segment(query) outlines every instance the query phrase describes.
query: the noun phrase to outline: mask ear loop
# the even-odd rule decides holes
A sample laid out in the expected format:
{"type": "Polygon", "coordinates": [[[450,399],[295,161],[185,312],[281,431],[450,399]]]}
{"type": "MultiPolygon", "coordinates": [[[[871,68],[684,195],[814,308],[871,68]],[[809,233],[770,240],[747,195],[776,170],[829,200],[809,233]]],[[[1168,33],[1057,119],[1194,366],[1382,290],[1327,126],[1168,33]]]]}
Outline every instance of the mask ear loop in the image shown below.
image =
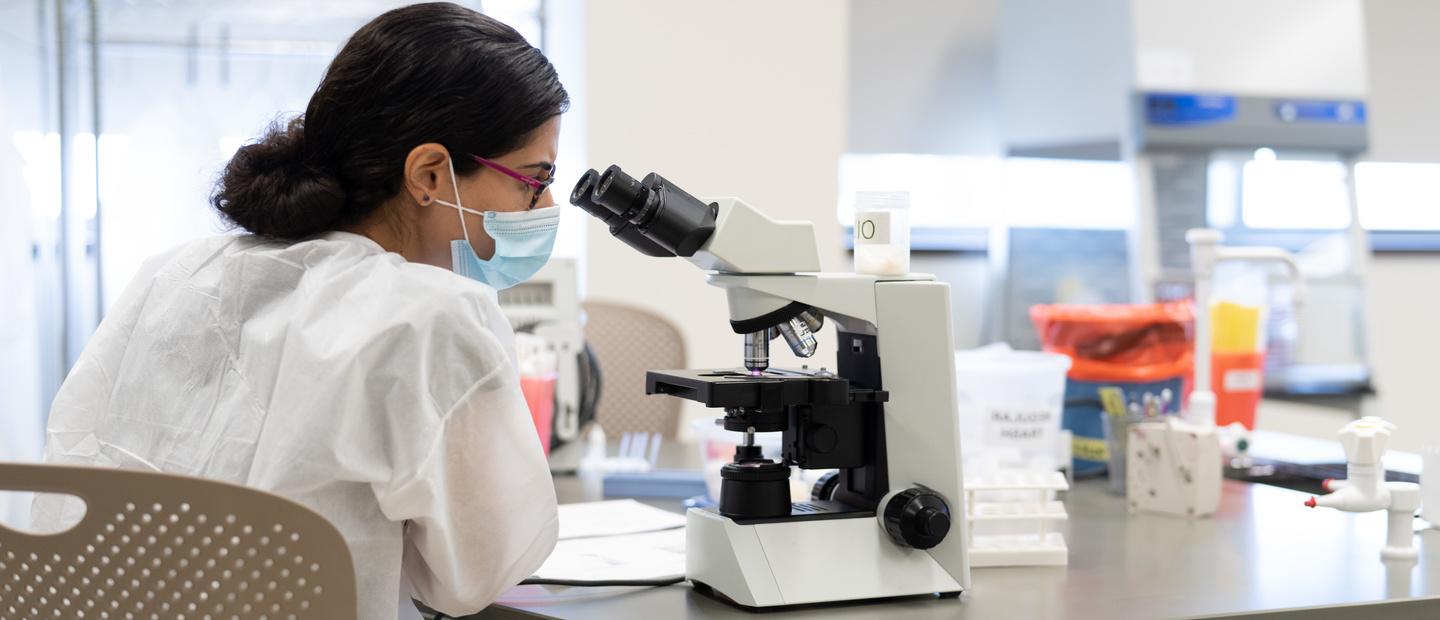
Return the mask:
{"type": "Polygon", "coordinates": [[[473,249],[464,218],[466,209],[462,205],[460,196],[458,190],[458,184],[455,171],[453,165],[453,158],[447,156],[447,165],[451,174],[451,182],[456,202],[453,206],[456,208],[466,243],[473,249]]]}

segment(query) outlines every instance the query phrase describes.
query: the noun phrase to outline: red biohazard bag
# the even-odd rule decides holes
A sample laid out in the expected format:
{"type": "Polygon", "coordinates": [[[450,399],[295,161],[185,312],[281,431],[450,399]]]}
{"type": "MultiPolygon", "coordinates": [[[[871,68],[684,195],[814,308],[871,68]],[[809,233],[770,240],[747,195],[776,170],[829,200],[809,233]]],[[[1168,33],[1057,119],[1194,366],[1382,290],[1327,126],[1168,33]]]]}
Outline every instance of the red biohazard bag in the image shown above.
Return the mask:
{"type": "Polygon", "coordinates": [[[1193,361],[1193,307],[1189,301],[1148,305],[1036,305],[1030,309],[1030,315],[1045,350],[1065,354],[1074,361],[1068,375],[1073,380],[1102,382],[1107,381],[1148,382],[1180,377],[1186,378],[1187,389],[1193,361]]]}

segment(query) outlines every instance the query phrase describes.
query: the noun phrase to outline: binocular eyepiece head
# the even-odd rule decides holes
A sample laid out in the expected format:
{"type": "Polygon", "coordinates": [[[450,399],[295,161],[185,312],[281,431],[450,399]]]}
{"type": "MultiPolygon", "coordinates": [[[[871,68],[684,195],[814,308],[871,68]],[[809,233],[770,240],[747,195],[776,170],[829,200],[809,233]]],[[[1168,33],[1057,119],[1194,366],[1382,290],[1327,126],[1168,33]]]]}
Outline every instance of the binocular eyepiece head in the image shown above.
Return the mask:
{"type": "Polygon", "coordinates": [[[611,234],[646,255],[690,257],[704,245],[714,231],[718,205],[704,203],[657,174],[651,173],[639,182],[616,165],[611,165],[602,174],[591,168],[582,176],[572,191],[570,202],[596,217],[607,225],[611,234]]]}

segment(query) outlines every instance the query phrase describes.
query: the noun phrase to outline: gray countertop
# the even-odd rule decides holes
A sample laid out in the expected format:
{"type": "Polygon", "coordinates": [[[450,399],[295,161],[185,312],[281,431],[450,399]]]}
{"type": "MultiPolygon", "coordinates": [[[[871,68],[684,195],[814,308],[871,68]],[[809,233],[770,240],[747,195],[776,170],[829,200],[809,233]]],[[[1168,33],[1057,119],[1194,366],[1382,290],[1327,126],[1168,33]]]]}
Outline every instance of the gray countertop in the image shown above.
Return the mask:
{"type": "MultiPolygon", "coordinates": [[[[1378,556],[1385,537],[1385,513],[1352,514],[1303,506],[1306,495],[1280,488],[1224,481],[1221,511],[1212,518],[1193,521],[1156,515],[1128,514],[1120,498],[1106,493],[1104,480],[1081,481],[1068,495],[1070,566],[974,569],[971,590],[958,600],[919,598],[873,603],[811,607],[775,612],[780,618],[884,618],[900,614],[907,618],[1052,618],[1103,619],[1244,616],[1275,618],[1440,618],[1440,531],[1426,531],[1416,537],[1422,558],[1413,566],[1387,566],[1378,556]]],[[[702,595],[684,585],[650,589],[519,586],[477,618],[741,618],[753,615],[702,595]]],[[[557,491],[562,502],[584,500],[578,481],[557,477],[557,491]]],[[[679,511],[678,502],[654,503],[679,511]]]]}

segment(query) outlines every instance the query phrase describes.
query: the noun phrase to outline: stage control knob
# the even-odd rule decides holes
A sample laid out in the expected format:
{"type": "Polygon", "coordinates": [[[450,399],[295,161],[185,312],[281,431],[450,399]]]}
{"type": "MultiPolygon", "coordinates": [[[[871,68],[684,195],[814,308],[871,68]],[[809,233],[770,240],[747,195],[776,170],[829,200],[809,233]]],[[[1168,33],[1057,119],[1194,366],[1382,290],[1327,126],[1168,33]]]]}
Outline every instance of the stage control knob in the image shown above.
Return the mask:
{"type": "Polygon", "coordinates": [[[952,522],[951,512],[943,497],[929,489],[921,488],[911,488],[894,495],[884,507],[883,520],[886,532],[896,544],[921,549],[929,549],[939,544],[948,533],[952,522]]]}
{"type": "Polygon", "coordinates": [[[821,476],[816,482],[812,488],[811,499],[817,501],[833,500],[835,492],[838,487],[840,480],[838,471],[831,471],[821,476]]]}

